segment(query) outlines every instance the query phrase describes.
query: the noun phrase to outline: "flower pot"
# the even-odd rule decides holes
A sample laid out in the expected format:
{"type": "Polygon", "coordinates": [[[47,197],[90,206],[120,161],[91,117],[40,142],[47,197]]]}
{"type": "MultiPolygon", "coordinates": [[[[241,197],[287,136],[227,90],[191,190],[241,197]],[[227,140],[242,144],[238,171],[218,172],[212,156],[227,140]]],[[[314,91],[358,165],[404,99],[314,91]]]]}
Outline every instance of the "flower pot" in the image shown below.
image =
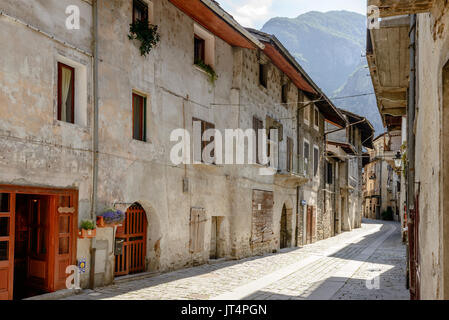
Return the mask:
{"type": "Polygon", "coordinates": [[[96,229],[92,230],[81,229],[79,232],[79,238],[92,238],[96,237],[96,229]]]}
{"type": "Polygon", "coordinates": [[[102,228],[106,227],[106,225],[104,221],[104,217],[100,216],[97,216],[97,222],[96,220],[97,227],[102,228]]]}

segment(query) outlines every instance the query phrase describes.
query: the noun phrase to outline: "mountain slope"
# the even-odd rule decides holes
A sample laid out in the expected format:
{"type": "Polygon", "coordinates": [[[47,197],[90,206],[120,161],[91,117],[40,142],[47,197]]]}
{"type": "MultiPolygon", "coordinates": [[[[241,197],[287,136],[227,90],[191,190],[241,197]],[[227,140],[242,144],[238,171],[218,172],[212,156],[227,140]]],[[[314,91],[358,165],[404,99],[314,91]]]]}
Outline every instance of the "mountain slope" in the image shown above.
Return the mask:
{"type": "MultiPolygon", "coordinates": [[[[270,20],[263,26],[262,31],[275,35],[293,55],[322,90],[331,98],[335,96],[364,94],[373,92],[368,70],[363,67],[368,63],[362,55],[365,50],[366,32],[366,17],[356,13],[345,11],[332,11],[325,13],[312,11],[294,18],[274,18],[270,20]]],[[[383,131],[374,96],[368,96],[341,100],[339,99],[334,100],[335,105],[364,116],[368,116],[377,131],[383,131]]]]}

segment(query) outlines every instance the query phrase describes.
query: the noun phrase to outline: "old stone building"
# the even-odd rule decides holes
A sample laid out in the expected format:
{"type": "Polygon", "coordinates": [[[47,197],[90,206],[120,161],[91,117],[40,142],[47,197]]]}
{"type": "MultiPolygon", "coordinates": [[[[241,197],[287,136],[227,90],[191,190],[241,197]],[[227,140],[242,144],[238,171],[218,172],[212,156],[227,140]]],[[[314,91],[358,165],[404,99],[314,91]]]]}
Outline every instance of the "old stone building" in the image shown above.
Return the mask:
{"type": "Polygon", "coordinates": [[[409,273],[410,291],[412,299],[449,299],[449,238],[448,209],[448,150],[447,146],[448,92],[449,29],[449,6],[446,1],[404,1],[400,2],[376,0],[370,0],[369,4],[378,6],[381,20],[378,28],[370,29],[367,47],[368,60],[379,107],[385,125],[389,131],[402,129],[401,141],[406,143],[400,149],[404,163],[403,167],[406,174],[402,187],[406,194],[401,195],[401,206],[405,199],[407,211],[406,217],[409,254],[409,273]]]}
{"type": "MultiPolygon", "coordinates": [[[[0,272],[1,278],[0,299],[22,298],[65,288],[66,267],[77,264],[81,270],[81,288],[110,284],[115,277],[140,272],[163,272],[208,262],[212,259],[238,259],[324,239],[334,234],[330,206],[325,206],[325,120],[344,130],[347,121],[275,37],[241,27],[213,1],[143,0],[116,1],[64,0],[34,1],[6,0],[1,2],[0,29],[0,145],[3,152],[0,161],[0,272]],[[270,136],[272,148],[269,166],[259,162],[257,151],[254,163],[247,160],[229,166],[220,161],[220,143],[227,129],[277,130],[277,136],[270,136]],[[77,232],[83,221],[92,220],[109,208],[126,212],[125,228],[97,227],[93,238],[80,237],[77,232]],[[146,57],[142,55],[139,41],[129,39],[130,24],[147,20],[156,27],[161,39],[146,57]],[[211,128],[214,145],[213,163],[205,162],[203,142],[194,140],[196,127],[204,137],[211,128]],[[193,146],[179,164],[173,161],[173,147],[180,141],[193,146]],[[80,27],[69,28],[70,11],[79,9],[80,27]],[[12,33],[16,35],[14,41],[7,41],[12,33]],[[181,129],[184,135],[175,135],[181,129]]],[[[245,143],[249,155],[262,146],[251,134],[245,143]]]]}
{"type": "Polygon", "coordinates": [[[329,194],[334,193],[334,208],[335,232],[348,231],[361,227],[362,219],[362,183],[363,181],[362,170],[363,148],[372,148],[374,129],[371,123],[365,118],[345,110],[341,110],[348,122],[348,127],[344,130],[339,129],[331,124],[327,124],[326,135],[327,152],[329,159],[333,159],[335,169],[332,167],[332,163],[328,165],[328,177],[331,172],[335,170],[335,179],[336,186],[333,191],[328,191],[329,194]]]}
{"type": "Polygon", "coordinates": [[[391,146],[391,138],[389,133],[384,133],[373,140],[374,148],[368,150],[369,157],[369,161],[364,167],[364,175],[363,179],[364,183],[363,198],[363,213],[366,218],[375,219],[390,219],[390,213],[393,220],[400,221],[399,215],[400,183],[398,175],[394,169],[391,159],[388,161],[384,158],[392,147],[397,150],[395,146],[391,146]]]}

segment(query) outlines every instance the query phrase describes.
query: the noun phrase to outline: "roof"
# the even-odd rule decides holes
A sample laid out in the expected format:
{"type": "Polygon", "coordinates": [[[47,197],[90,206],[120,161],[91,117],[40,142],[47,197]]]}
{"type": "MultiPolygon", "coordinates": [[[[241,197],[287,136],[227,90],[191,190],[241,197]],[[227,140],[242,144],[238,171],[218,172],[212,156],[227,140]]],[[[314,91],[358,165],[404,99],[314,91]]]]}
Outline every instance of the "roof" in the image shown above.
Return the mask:
{"type": "Polygon", "coordinates": [[[216,1],[210,0],[169,0],[172,4],[192,18],[192,19],[224,41],[233,46],[251,49],[264,49],[264,45],[259,41],[249,32],[245,28],[238,24],[232,16],[222,9],[216,1]]]}
{"type": "Polygon", "coordinates": [[[362,145],[367,148],[373,149],[373,139],[375,132],[375,130],[373,126],[368,119],[364,117],[348,111],[343,109],[339,109],[343,114],[347,116],[348,122],[351,124],[355,124],[356,127],[360,129],[361,133],[362,141],[362,145]]]}
{"type": "Polygon", "coordinates": [[[325,117],[326,121],[330,122],[340,128],[346,127],[347,123],[343,115],[333,103],[315,83],[290,53],[274,35],[269,34],[250,28],[246,28],[249,32],[256,36],[257,39],[265,45],[264,52],[280,70],[286,74],[299,89],[303,90],[310,99],[315,102],[320,111],[325,117]]]}
{"type": "Polygon", "coordinates": [[[353,148],[355,147],[348,143],[337,142],[335,141],[327,141],[326,143],[330,145],[333,145],[341,148],[346,154],[355,155],[356,153],[355,149],[353,148]]]}

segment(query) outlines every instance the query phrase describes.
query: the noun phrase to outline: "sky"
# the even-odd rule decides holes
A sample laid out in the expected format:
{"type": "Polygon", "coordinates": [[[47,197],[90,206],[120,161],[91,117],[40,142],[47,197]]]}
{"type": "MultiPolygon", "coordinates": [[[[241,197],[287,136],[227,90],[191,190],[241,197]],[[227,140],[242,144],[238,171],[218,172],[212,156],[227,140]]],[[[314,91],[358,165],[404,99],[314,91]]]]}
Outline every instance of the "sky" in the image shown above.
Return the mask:
{"type": "Polygon", "coordinates": [[[246,27],[261,29],[265,22],[274,17],[286,17],[293,18],[310,11],[316,11],[325,12],[335,10],[345,10],[360,13],[366,15],[366,6],[367,0],[215,0],[241,24],[246,27]]]}

